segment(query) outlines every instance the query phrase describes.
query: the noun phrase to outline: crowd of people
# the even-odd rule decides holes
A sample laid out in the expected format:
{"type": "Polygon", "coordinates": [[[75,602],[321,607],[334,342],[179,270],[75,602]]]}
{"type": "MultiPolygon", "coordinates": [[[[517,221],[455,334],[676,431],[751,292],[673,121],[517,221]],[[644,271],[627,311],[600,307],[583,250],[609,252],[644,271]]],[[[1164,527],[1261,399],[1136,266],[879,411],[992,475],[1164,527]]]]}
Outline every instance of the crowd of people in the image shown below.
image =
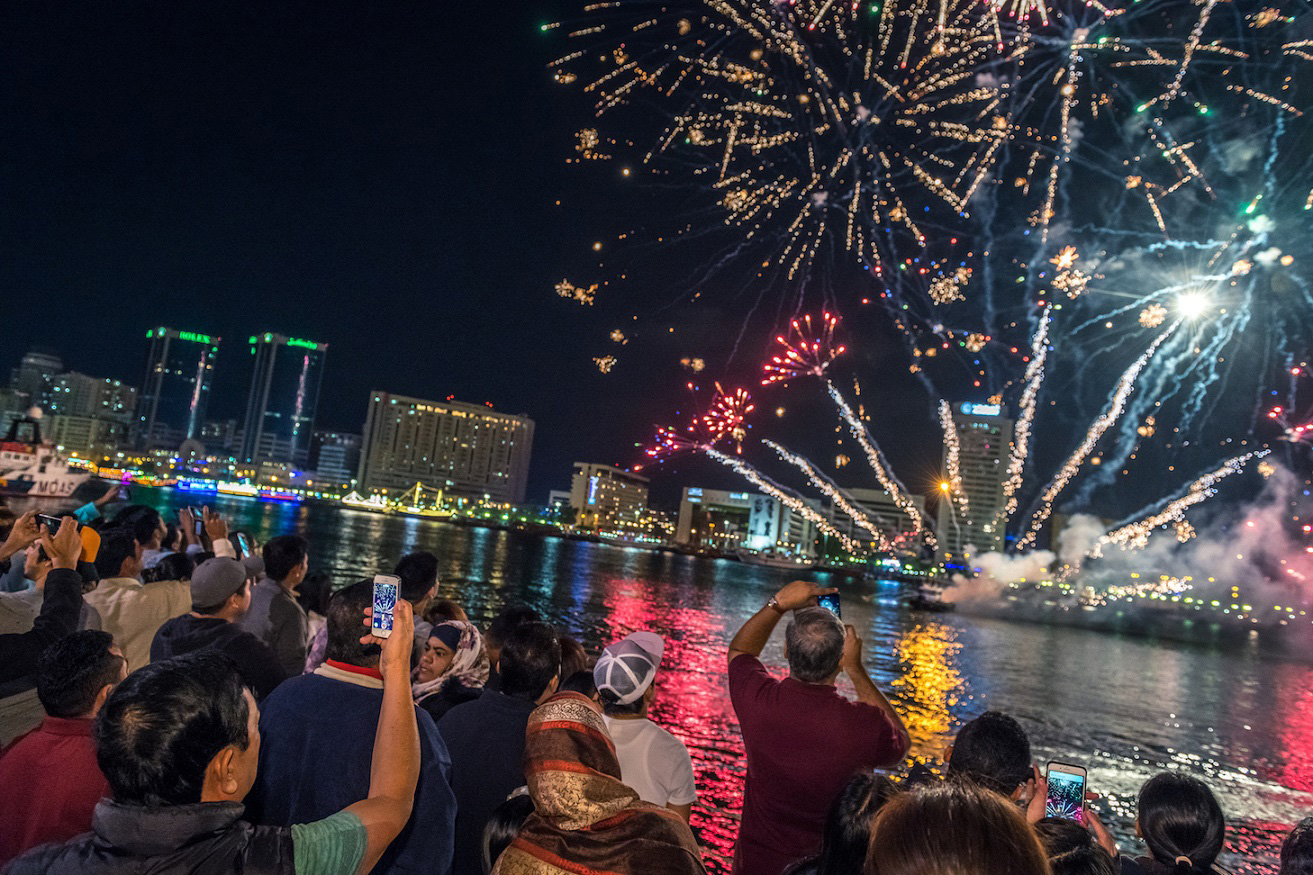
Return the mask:
{"type": "MultiPolygon", "coordinates": [[[[132,505],[105,519],[108,495],[53,521],[30,512],[14,519],[0,549],[0,621],[24,626],[0,635],[0,868],[6,873],[271,872],[316,875],[386,872],[468,875],[705,874],[704,853],[689,825],[698,787],[685,744],[651,718],[666,643],[656,630],[634,630],[593,657],[526,605],[509,605],[483,630],[438,590],[439,559],[426,551],[399,557],[392,633],[380,638],[372,628],[374,580],[335,581],[309,571],[309,544],[296,534],[259,544],[208,509],[167,522],[152,508],[132,505]]],[[[1135,829],[1144,851],[1123,854],[1089,801],[1072,820],[1046,816],[1047,787],[1022,726],[1005,714],[987,711],[962,727],[939,765],[903,768],[911,741],[897,709],[869,677],[857,632],[817,603],[829,590],[799,580],[783,588],[737,631],[727,652],[727,685],[748,760],[741,819],[732,865],[735,875],[1195,875],[1218,872],[1226,835],[1225,815],[1208,785],[1180,771],[1157,774],[1138,792],[1135,829]],[[776,677],[758,657],[784,619],[787,677],[776,677]],[[851,681],[855,699],[839,693],[839,674],[851,681]]],[[[1312,817],[1293,830],[1281,850],[1280,875],[1313,875],[1312,817]]]]}

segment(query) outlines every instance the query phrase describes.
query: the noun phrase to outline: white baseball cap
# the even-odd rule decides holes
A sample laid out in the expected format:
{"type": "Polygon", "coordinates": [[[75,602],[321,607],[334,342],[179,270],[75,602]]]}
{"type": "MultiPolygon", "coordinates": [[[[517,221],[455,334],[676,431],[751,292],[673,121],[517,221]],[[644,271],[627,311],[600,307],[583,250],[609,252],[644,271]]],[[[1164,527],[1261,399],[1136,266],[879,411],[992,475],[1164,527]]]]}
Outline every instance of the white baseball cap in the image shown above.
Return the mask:
{"type": "Polygon", "coordinates": [[[664,650],[664,643],[662,637],[652,632],[638,631],[605,648],[594,667],[594,681],[599,691],[608,691],[615,697],[618,704],[627,705],[638,701],[650,686],[655,678],[664,650]]]}

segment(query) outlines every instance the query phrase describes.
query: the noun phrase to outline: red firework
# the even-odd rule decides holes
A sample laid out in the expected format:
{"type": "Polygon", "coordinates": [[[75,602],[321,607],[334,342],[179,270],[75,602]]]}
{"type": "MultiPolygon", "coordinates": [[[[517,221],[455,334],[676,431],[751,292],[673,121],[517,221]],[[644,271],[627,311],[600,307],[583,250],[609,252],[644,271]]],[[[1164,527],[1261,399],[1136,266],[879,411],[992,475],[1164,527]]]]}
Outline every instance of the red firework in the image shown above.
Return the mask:
{"type": "Polygon", "coordinates": [[[834,333],[839,319],[826,311],[815,326],[810,314],[801,320],[792,320],[787,336],[779,335],[775,340],[782,350],[764,366],[763,386],[785,382],[800,376],[822,376],[834,359],[845,352],[846,346],[835,346],[834,333]]]}
{"type": "MultiPolygon", "coordinates": [[[[755,408],[746,389],[737,389],[727,392],[716,382],[716,393],[706,413],[694,415],[689,425],[681,429],[669,426],[658,427],[653,445],[644,452],[650,457],[659,460],[679,453],[712,446],[726,438],[736,441],[741,452],[741,443],[746,435],[745,419],[755,408]]],[[[696,388],[689,383],[688,389],[696,394],[696,388]]]]}

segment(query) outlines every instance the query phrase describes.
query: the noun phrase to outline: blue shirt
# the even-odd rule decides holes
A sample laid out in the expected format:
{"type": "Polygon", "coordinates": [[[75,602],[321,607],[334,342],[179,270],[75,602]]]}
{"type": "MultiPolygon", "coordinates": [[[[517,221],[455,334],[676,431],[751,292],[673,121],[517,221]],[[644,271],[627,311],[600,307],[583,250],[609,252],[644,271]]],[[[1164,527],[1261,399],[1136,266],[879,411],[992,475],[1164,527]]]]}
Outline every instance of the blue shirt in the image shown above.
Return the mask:
{"type": "MultiPolygon", "coordinates": [[[[249,819],[257,824],[282,826],[319,821],[368,796],[373,746],[382,700],[381,680],[341,671],[326,665],[313,674],[298,676],[281,684],[261,705],[259,769],[256,784],[245,801],[249,819]]],[[[374,871],[447,875],[452,864],[456,803],[450,784],[451,761],[447,748],[428,713],[416,708],[422,761],[411,819],[380,860],[374,871]]]]}

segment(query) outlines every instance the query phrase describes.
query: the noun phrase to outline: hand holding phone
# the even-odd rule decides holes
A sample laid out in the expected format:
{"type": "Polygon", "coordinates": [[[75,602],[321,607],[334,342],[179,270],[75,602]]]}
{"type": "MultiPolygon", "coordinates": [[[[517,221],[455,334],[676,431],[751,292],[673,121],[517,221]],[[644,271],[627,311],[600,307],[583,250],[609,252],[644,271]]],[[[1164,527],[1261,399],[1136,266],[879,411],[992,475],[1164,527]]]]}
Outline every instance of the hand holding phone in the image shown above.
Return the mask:
{"type": "Polygon", "coordinates": [[[375,575],[373,589],[373,600],[371,626],[371,635],[380,638],[389,638],[392,633],[400,578],[393,575],[375,575]]]}
{"type": "Polygon", "coordinates": [[[818,606],[827,610],[834,614],[837,618],[842,619],[839,594],[836,592],[817,596],[818,606]]]}
{"type": "Polygon", "coordinates": [[[1046,775],[1047,791],[1045,806],[1045,816],[1069,819],[1085,825],[1084,809],[1087,777],[1087,769],[1075,765],[1055,761],[1048,763],[1046,775]]]}

